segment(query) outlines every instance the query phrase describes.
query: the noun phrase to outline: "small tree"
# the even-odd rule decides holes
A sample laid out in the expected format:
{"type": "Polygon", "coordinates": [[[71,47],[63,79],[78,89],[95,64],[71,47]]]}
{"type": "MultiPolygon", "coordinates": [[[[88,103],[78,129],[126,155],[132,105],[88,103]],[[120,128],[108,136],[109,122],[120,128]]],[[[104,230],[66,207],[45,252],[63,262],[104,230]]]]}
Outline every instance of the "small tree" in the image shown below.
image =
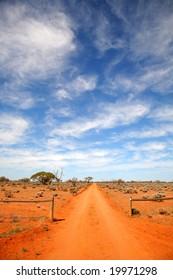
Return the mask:
{"type": "Polygon", "coordinates": [[[44,185],[49,184],[53,181],[57,179],[56,178],[54,174],[50,172],[40,171],[42,172],[38,172],[34,174],[30,177],[31,180],[40,182],[40,183],[44,185]]]}
{"type": "Polygon", "coordinates": [[[86,179],[85,180],[88,184],[92,182],[91,181],[93,180],[93,177],[89,176],[84,178],[86,179]]]}
{"type": "Polygon", "coordinates": [[[123,185],[125,182],[121,179],[119,179],[115,182],[119,185],[123,185]]]}

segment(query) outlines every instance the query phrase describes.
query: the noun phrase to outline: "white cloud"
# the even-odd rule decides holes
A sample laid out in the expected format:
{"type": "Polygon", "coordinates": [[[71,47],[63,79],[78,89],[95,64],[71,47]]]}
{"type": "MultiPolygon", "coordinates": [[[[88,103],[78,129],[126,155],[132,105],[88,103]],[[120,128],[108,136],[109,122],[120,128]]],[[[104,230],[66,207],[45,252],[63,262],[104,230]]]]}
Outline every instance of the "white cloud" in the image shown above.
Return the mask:
{"type": "Polygon", "coordinates": [[[173,49],[172,45],[173,41],[172,42],[173,36],[173,29],[172,31],[173,19],[172,14],[168,15],[159,13],[161,14],[156,16],[151,19],[149,18],[150,14],[147,14],[148,19],[142,19],[140,24],[136,27],[136,31],[134,28],[131,38],[130,48],[132,53],[135,58],[142,59],[148,57],[159,57],[166,56],[166,58],[171,55],[173,49]]]}
{"type": "Polygon", "coordinates": [[[157,127],[150,127],[141,129],[137,131],[132,131],[126,132],[124,136],[122,137],[135,138],[155,138],[159,137],[166,136],[170,133],[173,133],[173,127],[167,125],[163,127],[158,125],[157,127]]]}
{"type": "Polygon", "coordinates": [[[0,34],[0,42],[1,46],[0,51],[1,73],[5,74],[7,73],[14,77],[30,78],[30,77],[34,78],[45,77],[55,71],[62,71],[68,57],[76,48],[74,41],[74,35],[69,18],[63,13],[58,11],[59,10],[54,11],[52,6],[51,17],[45,12],[38,9],[34,9],[29,5],[23,3],[15,4],[5,3],[7,4],[1,5],[1,10],[0,23],[1,27],[0,34]]]}
{"type": "MultiPolygon", "coordinates": [[[[96,150],[98,149],[71,149],[64,151],[58,151],[54,146],[52,150],[44,148],[44,151],[39,149],[27,149],[19,148],[15,150],[11,148],[1,148],[0,153],[1,151],[1,164],[3,161],[3,167],[14,168],[19,169],[21,168],[30,171],[34,169],[45,169],[50,170],[50,165],[52,168],[60,168],[64,167],[67,168],[72,166],[76,166],[76,169],[80,169],[81,167],[96,166],[104,166],[109,163],[112,162],[112,158],[107,156],[107,155],[111,153],[111,149],[110,151],[102,149],[96,150]]],[[[48,144],[59,144],[52,141],[48,144]]]]}
{"type": "Polygon", "coordinates": [[[144,67],[143,72],[140,76],[137,77],[138,82],[144,85],[145,89],[147,88],[151,88],[153,91],[163,93],[163,94],[168,93],[172,93],[173,79],[173,72],[172,59],[170,58],[169,57],[168,62],[159,63],[159,59],[156,64],[150,65],[146,65],[146,67],[144,67]]]}
{"type": "Polygon", "coordinates": [[[24,110],[29,109],[35,106],[36,100],[36,98],[33,98],[32,94],[23,88],[23,86],[19,80],[17,81],[15,81],[7,83],[0,87],[1,92],[0,99],[1,103],[3,103],[17,108],[24,109],[24,110]]]}
{"type": "Polygon", "coordinates": [[[97,131],[104,129],[107,129],[122,125],[127,125],[132,123],[136,121],[144,116],[149,112],[149,108],[148,105],[131,103],[133,104],[127,103],[128,104],[121,103],[109,104],[105,103],[99,105],[99,108],[97,108],[97,115],[92,118],[80,118],[70,122],[61,125],[58,129],[54,129],[52,132],[52,135],[71,136],[76,137],[80,137],[85,133],[88,131],[95,129],[97,131]]]}
{"type": "Polygon", "coordinates": [[[112,152],[114,151],[110,150],[101,148],[103,149],[100,148],[100,149],[93,148],[95,149],[91,149],[90,152],[93,157],[99,157],[99,158],[107,156],[114,153],[112,152]]]}
{"type": "Polygon", "coordinates": [[[67,90],[63,89],[59,89],[61,90],[56,90],[58,91],[54,92],[54,96],[59,100],[67,99],[71,99],[71,97],[69,93],[68,94],[67,90]]]}
{"type": "Polygon", "coordinates": [[[150,57],[158,57],[161,59],[166,59],[171,55],[173,48],[173,31],[172,27],[173,23],[172,10],[172,2],[170,1],[165,2],[157,1],[138,1],[138,3],[133,3],[129,6],[127,0],[115,0],[117,1],[106,0],[112,11],[121,21],[121,26],[123,31],[125,32],[126,40],[128,40],[128,45],[131,52],[131,59],[142,59],[150,57]],[[133,9],[133,13],[131,12],[133,9]]]}
{"type": "Polygon", "coordinates": [[[96,86],[97,81],[97,77],[95,76],[91,76],[81,75],[79,76],[68,85],[70,91],[70,89],[78,94],[82,93],[82,92],[94,90],[96,86]]]}
{"type": "Polygon", "coordinates": [[[29,127],[29,121],[19,116],[14,116],[9,114],[3,113],[5,114],[1,114],[0,119],[0,144],[5,146],[6,145],[10,145],[19,143],[23,141],[25,137],[25,134],[27,130],[29,127]]]}
{"type": "Polygon", "coordinates": [[[141,78],[139,77],[134,74],[133,77],[129,77],[124,75],[116,75],[116,77],[110,78],[109,79],[109,86],[111,86],[111,89],[118,91],[122,91],[126,93],[133,92],[135,93],[139,93],[145,90],[148,85],[139,79],[141,78]]]}
{"type": "MultiPolygon", "coordinates": [[[[156,172],[157,170],[156,178],[160,178],[158,174],[160,170],[162,177],[165,171],[164,169],[166,168],[166,170],[171,171],[173,167],[173,161],[163,161],[165,160],[159,161],[150,161],[150,162],[142,160],[141,162],[137,162],[125,163],[112,164],[108,166],[103,168],[103,171],[111,171],[111,170],[115,171],[120,171],[125,172],[123,171],[130,170],[135,172],[132,174],[132,178],[134,178],[135,174],[138,171],[136,170],[141,170],[141,174],[142,176],[143,172],[144,169],[152,171],[156,168],[157,168],[156,172]]],[[[147,181],[149,177],[149,176],[147,173],[146,178],[147,181]]]]}
{"type": "MultiPolygon", "coordinates": [[[[0,74],[2,77],[1,95],[0,99],[3,104],[19,109],[26,110],[34,107],[43,101],[50,101],[49,96],[42,98],[39,92],[41,87],[40,80],[48,79],[57,76],[62,73],[68,64],[70,55],[76,50],[75,35],[73,29],[73,25],[68,16],[57,6],[46,4],[46,10],[38,1],[36,4],[37,9],[36,9],[25,1],[25,2],[20,3],[20,1],[15,3],[5,2],[0,4],[0,62],[1,63],[0,74]],[[37,81],[39,85],[35,85],[37,81]],[[33,86],[35,87],[33,92],[33,86]]],[[[67,92],[61,90],[54,94],[61,100],[65,98],[70,98],[67,92]]]]}
{"type": "Polygon", "coordinates": [[[126,130],[125,131],[121,133],[121,135],[114,133],[110,138],[111,142],[119,142],[126,139],[144,139],[142,140],[149,139],[154,139],[162,137],[167,140],[164,141],[168,142],[167,137],[172,137],[173,133],[173,126],[170,122],[170,124],[166,123],[159,123],[156,125],[157,124],[153,124],[149,126],[144,126],[140,128],[135,129],[133,128],[126,130]]]}
{"type": "Polygon", "coordinates": [[[94,42],[98,50],[102,52],[103,53],[108,50],[113,49],[122,49],[124,48],[126,43],[125,42],[122,38],[117,36],[116,32],[118,29],[116,25],[114,25],[114,29],[108,18],[106,17],[101,13],[102,14],[99,14],[97,21],[95,29],[94,27],[95,33],[95,38],[94,42]]]}
{"type": "Polygon", "coordinates": [[[95,89],[97,84],[97,77],[94,75],[78,75],[77,77],[68,82],[66,81],[59,83],[58,83],[57,87],[60,89],[57,89],[54,93],[54,95],[58,100],[69,99],[71,100],[77,97],[83,93],[89,91],[91,91],[95,89]]]}
{"type": "Polygon", "coordinates": [[[144,67],[141,69],[140,67],[138,72],[133,72],[133,74],[117,74],[115,75],[113,69],[112,72],[107,76],[108,84],[108,88],[115,93],[123,92],[124,93],[129,94],[129,97],[132,96],[136,97],[136,95],[141,93],[147,90],[148,89],[152,90],[154,92],[158,92],[163,94],[172,93],[173,79],[173,67],[168,64],[172,64],[170,60],[169,63],[161,63],[160,65],[158,60],[158,64],[148,65],[146,62],[144,67]]]}
{"type": "MultiPolygon", "coordinates": [[[[153,111],[151,115],[150,116],[150,117],[155,119],[159,121],[168,121],[173,122],[173,106],[169,105],[164,105],[154,110],[153,111]]],[[[167,125],[166,125],[165,127],[171,127],[167,125]]]]}
{"type": "Polygon", "coordinates": [[[172,57],[173,45],[173,18],[172,14],[173,10],[172,2],[166,1],[168,2],[146,1],[138,1],[138,3],[133,3],[129,6],[126,0],[114,1],[107,0],[108,5],[111,7],[112,11],[119,19],[121,23],[119,29],[125,42],[123,51],[124,53],[124,58],[132,62],[132,75],[130,74],[119,75],[115,77],[115,72],[112,68],[112,74],[109,78],[112,89],[118,90],[122,90],[126,92],[139,93],[144,91],[149,88],[155,92],[168,93],[172,93],[173,81],[173,66],[172,68],[173,61],[172,57]]]}
{"type": "Polygon", "coordinates": [[[19,149],[13,150],[15,149],[4,149],[2,150],[1,151],[1,161],[4,164],[0,167],[2,168],[6,168],[14,170],[27,170],[31,175],[33,174],[29,172],[34,172],[31,170],[39,170],[37,169],[44,170],[49,170],[52,172],[54,171],[53,168],[62,167],[67,166],[67,161],[63,160],[63,156],[55,154],[49,152],[49,153],[44,152],[33,149],[31,150],[19,149]]]}
{"type": "Polygon", "coordinates": [[[133,151],[148,151],[146,152],[154,151],[158,151],[163,150],[165,149],[167,145],[165,143],[161,142],[147,142],[149,143],[145,143],[141,145],[137,145],[136,143],[129,143],[124,146],[128,149],[126,150],[133,151]]]}

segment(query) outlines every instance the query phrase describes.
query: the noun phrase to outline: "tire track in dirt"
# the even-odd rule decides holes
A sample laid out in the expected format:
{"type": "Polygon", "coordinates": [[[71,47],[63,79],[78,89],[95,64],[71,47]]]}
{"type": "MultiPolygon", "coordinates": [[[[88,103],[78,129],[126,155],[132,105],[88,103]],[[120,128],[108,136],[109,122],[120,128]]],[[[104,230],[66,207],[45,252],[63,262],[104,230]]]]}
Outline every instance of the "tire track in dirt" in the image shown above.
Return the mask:
{"type": "Polygon", "coordinates": [[[54,233],[53,244],[50,248],[53,248],[50,250],[46,249],[46,255],[41,257],[48,259],[70,259],[68,260],[77,259],[132,259],[152,259],[151,253],[146,252],[145,248],[139,242],[128,230],[128,226],[121,221],[120,216],[116,214],[116,212],[110,205],[97,185],[93,184],[89,188],[74,199],[71,207],[71,211],[62,223],[59,223],[54,233]]]}

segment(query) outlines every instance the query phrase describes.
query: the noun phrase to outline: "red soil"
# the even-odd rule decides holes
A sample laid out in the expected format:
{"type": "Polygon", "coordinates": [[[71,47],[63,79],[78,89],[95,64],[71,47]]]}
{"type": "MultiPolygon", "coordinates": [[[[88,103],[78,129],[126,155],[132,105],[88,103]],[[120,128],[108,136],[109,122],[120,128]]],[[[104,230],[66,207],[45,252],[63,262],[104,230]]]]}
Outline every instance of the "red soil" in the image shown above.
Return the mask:
{"type": "MultiPolygon", "coordinates": [[[[0,259],[45,259],[78,260],[103,260],[118,259],[122,260],[145,259],[173,259],[173,230],[172,217],[169,217],[169,221],[159,223],[158,220],[153,220],[147,216],[131,217],[124,210],[124,201],[128,201],[127,196],[121,195],[124,199],[119,204],[119,199],[115,199],[111,191],[99,188],[96,184],[92,184],[87,189],[76,196],[72,197],[67,193],[64,193],[64,197],[61,201],[56,198],[55,209],[56,222],[52,222],[45,218],[41,220],[37,226],[16,234],[6,237],[0,239],[0,259]]],[[[49,211],[49,206],[44,206],[45,211],[49,211]]],[[[27,204],[27,211],[33,210],[27,204]]],[[[26,226],[33,222],[28,220],[26,226]]],[[[119,194],[114,192],[115,197],[119,194]]],[[[128,210],[128,202],[126,207],[128,210]]],[[[29,215],[33,215],[31,211],[29,215]]],[[[37,210],[41,211],[39,207],[37,210]]]]}

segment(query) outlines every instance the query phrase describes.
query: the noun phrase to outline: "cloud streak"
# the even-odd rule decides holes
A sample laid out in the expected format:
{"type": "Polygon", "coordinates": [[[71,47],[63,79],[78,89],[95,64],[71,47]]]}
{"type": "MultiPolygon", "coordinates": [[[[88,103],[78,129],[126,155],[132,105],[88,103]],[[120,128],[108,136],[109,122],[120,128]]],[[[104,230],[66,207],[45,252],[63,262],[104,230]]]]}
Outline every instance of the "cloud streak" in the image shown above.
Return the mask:
{"type": "Polygon", "coordinates": [[[30,122],[26,119],[21,117],[3,113],[3,114],[0,115],[0,144],[3,145],[12,145],[17,144],[24,141],[24,140],[26,133],[30,126],[30,122]]]}
{"type": "Polygon", "coordinates": [[[0,20],[1,29],[0,32],[0,40],[1,48],[0,53],[1,69],[1,73],[5,75],[7,73],[14,77],[25,78],[25,79],[32,78],[38,78],[53,74],[51,72],[57,71],[61,72],[69,56],[75,49],[74,35],[69,18],[64,13],[56,11],[56,13],[52,11],[51,18],[43,11],[39,10],[35,10],[25,3],[21,4],[6,4],[2,5],[0,20]]]}
{"type": "Polygon", "coordinates": [[[94,75],[88,75],[90,76],[84,75],[79,75],[67,83],[66,82],[62,82],[58,84],[58,89],[54,92],[54,96],[59,100],[68,99],[72,100],[84,93],[95,89],[97,84],[97,77],[94,75]]]}
{"type": "Polygon", "coordinates": [[[100,104],[97,109],[98,113],[91,118],[80,118],[75,121],[72,121],[68,123],[62,124],[59,128],[52,131],[52,135],[70,136],[75,137],[80,137],[84,134],[92,130],[98,131],[106,129],[115,128],[113,127],[124,125],[128,125],[132,123],[145,116],[149,111],[149,106],[142,104],[132,104],[128,103],[126,104],[117,103],[113,104],[100,104]]]}

